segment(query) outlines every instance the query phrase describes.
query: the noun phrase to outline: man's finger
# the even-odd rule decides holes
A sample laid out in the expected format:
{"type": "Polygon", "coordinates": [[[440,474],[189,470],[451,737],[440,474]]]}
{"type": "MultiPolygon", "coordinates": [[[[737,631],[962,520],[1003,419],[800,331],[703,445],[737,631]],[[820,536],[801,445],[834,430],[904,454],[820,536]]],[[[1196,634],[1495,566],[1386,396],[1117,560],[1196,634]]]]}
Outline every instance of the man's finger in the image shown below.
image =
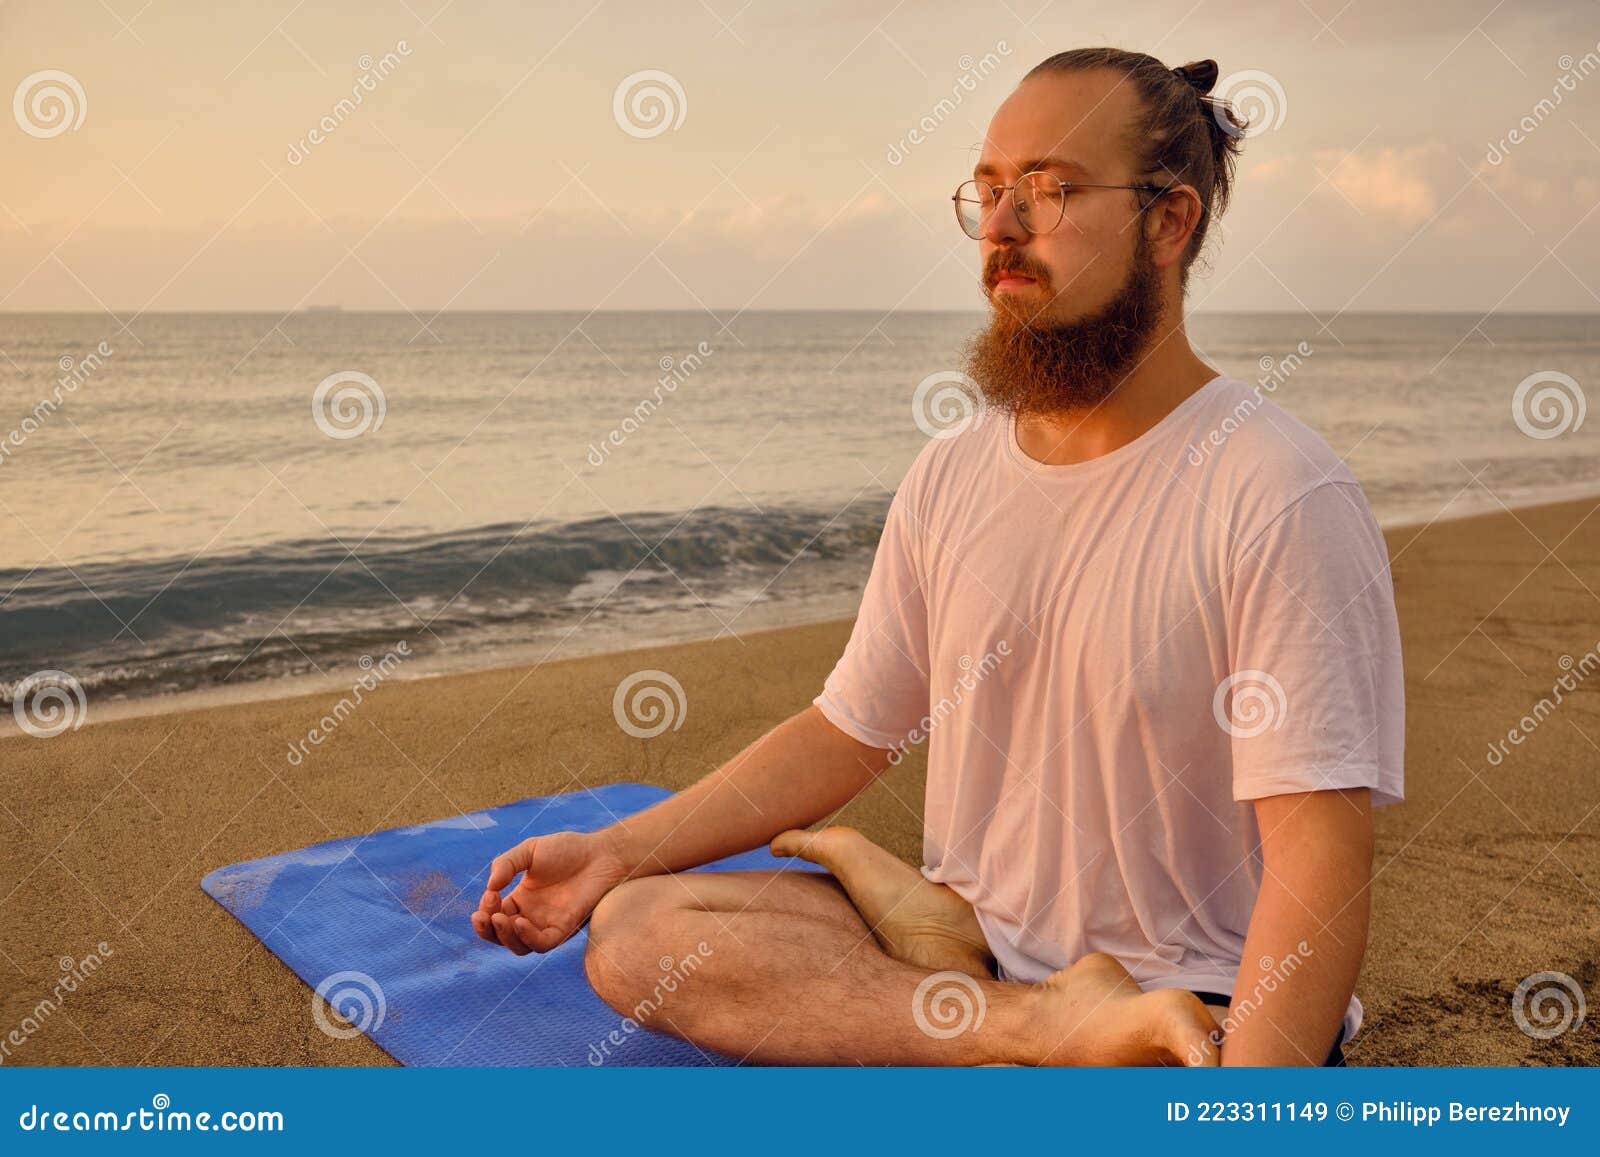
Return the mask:
{"type": "Polygon", "coordinates": [[[488,889],[497,892],[505,888],[518,874],[527,870],[531,862],[534,844],[534,839],[527,839],[493,860],[487,883],[488,889]]]}
{"type": "Polygon", "coordinates": [[[472,926],[476,934],[481,938],[492,943],[498,944],[499,942],[494,932],[489,913],[480,910],[472,913],[470,918],[472,926]]]}
{"type": "Polygon", "coordinates": [[[534,951],[541,953],[550,951],[565,941],[568,937],[558,928],[537,929],[526,917],[518,917],[513,922],[514,931],[524,944],[528,945],[534,951]]]}
{"type": "Polygon", "coordinates": [[[492,919],[494,928],[501,944],[518,956],[527,955],[531,950],[517,935],[512,925],[511,920],[502,914],[496,914],[492,919]]]}

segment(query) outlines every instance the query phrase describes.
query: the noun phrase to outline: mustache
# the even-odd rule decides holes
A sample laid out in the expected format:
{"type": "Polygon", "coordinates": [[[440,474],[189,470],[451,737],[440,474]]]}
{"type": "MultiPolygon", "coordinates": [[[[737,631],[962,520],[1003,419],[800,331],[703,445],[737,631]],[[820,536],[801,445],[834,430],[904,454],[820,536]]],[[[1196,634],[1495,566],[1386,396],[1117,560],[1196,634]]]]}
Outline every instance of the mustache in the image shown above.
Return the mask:
{"type": "Polygon", "coordinates": [[[1000,249],[991,254],[985,264],[983,282],[985,288],[992,291],[1002,276],[1018,274],[1031,278],[1041,286],[1047,288],[1049,284],[1049,271],[1041,264],[1014,249],[1000,249]]]}

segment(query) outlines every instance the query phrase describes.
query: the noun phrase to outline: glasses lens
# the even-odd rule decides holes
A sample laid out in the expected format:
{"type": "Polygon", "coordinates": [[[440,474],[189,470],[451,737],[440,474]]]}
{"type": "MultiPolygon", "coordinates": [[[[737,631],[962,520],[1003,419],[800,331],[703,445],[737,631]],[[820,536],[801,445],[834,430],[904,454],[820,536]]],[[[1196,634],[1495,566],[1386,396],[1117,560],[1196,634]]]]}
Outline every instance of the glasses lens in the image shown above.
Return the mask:
{"type": "Polygon", "coordinates": [[[1061,181],[1047,174],[1038,172],[1028,174],[1019,180],[1014,193],[1018,216],[1025,228],[1034,233],[1046,233],[1052,231],[1062,219],[1065,195],[1061,181]]]}
{"type": "Polygon", "coordinates": [[[954,200],[956,214],[962,230],[972,239],[981,239],[987,202],[992,199],[987,185],[977,181],[968,181],[958,187],[954,200]]]}

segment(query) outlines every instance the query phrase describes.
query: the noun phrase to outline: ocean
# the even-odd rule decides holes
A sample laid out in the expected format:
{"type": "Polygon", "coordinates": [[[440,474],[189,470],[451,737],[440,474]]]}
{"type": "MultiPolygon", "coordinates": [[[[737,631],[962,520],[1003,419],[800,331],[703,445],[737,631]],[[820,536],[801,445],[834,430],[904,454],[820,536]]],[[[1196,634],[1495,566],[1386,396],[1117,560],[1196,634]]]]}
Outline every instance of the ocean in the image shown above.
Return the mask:
{"type": "MultiPolygon", "coordinates": [[[[753,630],[852,614],[892,492],[943,413],[918,384],[958,370],[960,344],[982,321],[980,314],[839,312],[439,314],[312,312],[288,314],[0,315],[0,702],[36,671],[67,671],[95,705],[184,703],[202,691],[233,698],[275,695],[361,671],[406,643],[399,679],[753,630]]],[[[1582,418],[1583,386],[1600,382],[1600,315],[1373,315],[1203,314],[1189,321],[1193,343],[1220,370],[1259,383],[1345,455],[1381,520],[1394,525],[1600,491],[1600,442],[1582,418]]]]}

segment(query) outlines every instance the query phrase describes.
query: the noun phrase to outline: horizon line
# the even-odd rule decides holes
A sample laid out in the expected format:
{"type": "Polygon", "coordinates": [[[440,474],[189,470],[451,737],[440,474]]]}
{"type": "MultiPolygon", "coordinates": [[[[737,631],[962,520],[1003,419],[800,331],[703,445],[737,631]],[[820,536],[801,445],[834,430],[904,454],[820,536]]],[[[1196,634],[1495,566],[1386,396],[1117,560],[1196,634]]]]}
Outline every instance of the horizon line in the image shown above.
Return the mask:
{"type": "MultiPolygon", "coordinates": [[[[982,314],[985,307],[956,308],[882,309],[878,307],[841,307],[709,308],[687,307],[606,309],[512,307],[472,309],[447,309],[363,308],[330,304],[281,308],[111,309],[0,309],[0,317],[71,316],[147,317],[152,316],[280,316],[387,315],[410,317],[427,315],[431,321],[447,315],[468,316],[499,315],[614,315],[680,313],[701,316],[708,314],[885,314],[982,314]]],[[[1447,316],[1600,317],[1600,309],[1581,310],[1471,309],[1202,309],[1189,312],[1188,317],[1253,315],[1280,316],[1447,316]]]]}

